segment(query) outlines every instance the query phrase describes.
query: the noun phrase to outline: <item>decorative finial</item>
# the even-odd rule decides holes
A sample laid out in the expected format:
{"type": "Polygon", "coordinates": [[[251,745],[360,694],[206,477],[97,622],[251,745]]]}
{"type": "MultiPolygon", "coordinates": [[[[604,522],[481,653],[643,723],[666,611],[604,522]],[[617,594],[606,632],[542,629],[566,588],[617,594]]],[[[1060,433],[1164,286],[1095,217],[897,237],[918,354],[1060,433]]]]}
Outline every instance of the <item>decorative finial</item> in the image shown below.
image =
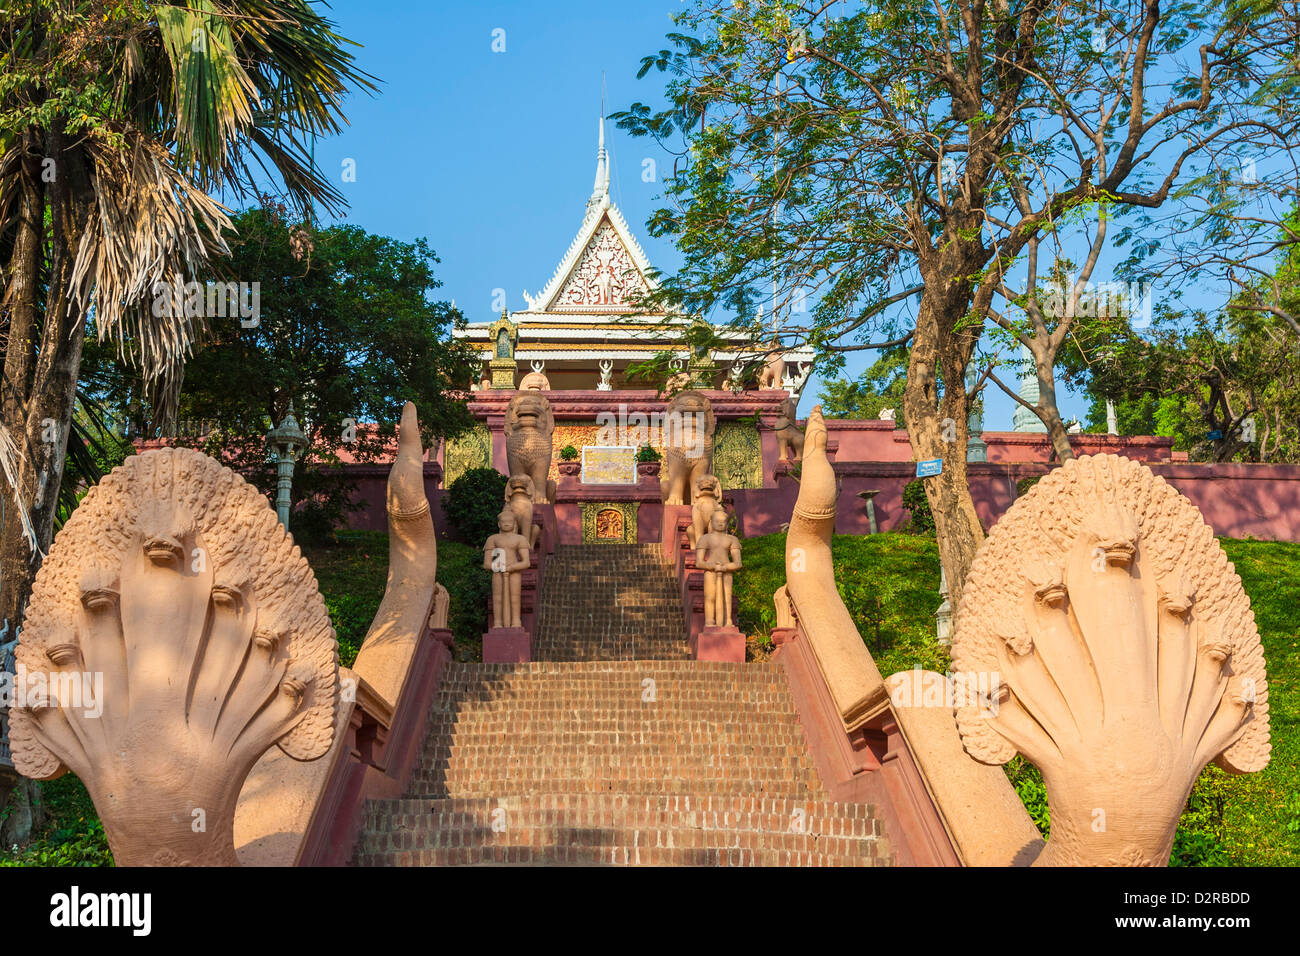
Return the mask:
{"type": "Polygon", "coordinates": [[[592,194],[587,203],[587,210],[589,214],[596,210],[604,207],[608,202],[610,178],[605,142],[603,107],[602,114],[599,120],[598,127],[598,142],[597,165],[592,194]]]}

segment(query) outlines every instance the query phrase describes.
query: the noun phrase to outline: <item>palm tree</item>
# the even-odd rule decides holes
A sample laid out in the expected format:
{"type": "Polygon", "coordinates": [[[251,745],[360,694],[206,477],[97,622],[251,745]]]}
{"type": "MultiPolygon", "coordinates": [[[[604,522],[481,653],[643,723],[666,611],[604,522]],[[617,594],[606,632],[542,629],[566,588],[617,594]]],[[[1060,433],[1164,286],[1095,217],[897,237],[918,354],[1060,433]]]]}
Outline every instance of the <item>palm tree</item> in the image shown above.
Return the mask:
{"type": "Polygon", "coordinates": [[[375,79],[356,67],[347,42],[308,0],[195,0],[173,4],[137,0],[31,0],[0,10],[0,258],[5,270],[0,326],[4,359],[0,387],[0,629],[19,622],[39,562],[50,544],[74,417],[81,352],[88,318],[101,341],[111,341],[140,372],[158,409],[173,408],[185,357],[205,330],[205,317],[159,307],[159,290],[219,273],[231,224],[224,205],[277,189],[306,216],[317,207],[336,213],[345,203],[311,158],[313,139],[341,129],[343,97],[351,90],[375,91],[375,79]]]}

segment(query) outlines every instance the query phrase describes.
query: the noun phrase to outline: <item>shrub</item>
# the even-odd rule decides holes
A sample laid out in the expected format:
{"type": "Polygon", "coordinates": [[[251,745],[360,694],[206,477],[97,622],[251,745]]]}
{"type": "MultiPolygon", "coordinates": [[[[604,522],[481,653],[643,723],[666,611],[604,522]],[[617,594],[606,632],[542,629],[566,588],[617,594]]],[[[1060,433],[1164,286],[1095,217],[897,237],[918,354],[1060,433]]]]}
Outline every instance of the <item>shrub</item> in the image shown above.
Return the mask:
{"type": "Polygon", "coordinates": [[[325,595],[326,605],[338,639],[340,664],[349,667],[353,664],[378,609],[378,600],[371,594],[346,591],[325,595]]]}
{"type": "Polygon", "coordinates": [[[450,598],[448,625],[452,631],[458,660],[481,660],[481,637],[487,628],[487,619],[491,593],[491,574],[482,567],[483,553],[481,548],[454,542],[439,542],[437,580],[448,590],[450,598]]]}
{"type": "Polygon", "coordinates": [[[504,492],[508,477],[491,468],[474,468],[464,472],[449,487],[443,501],[443,513],[455,531],[457,540],[479,547],[491,535],[497,532],[497,519],[504,506],[504,492]]]}
{"type": "Polygon", "coordinates": [[[1017,499],[1024,496],[1030,489],[1040,481],[1042,476],[1033,476],[1023,478],[1017,481],[1016,488],[1017,499]]]}
{"type": "Polygon", "coordinates": [[[577,460],[580,455],[579,450],[574,446],[570,444],[563,447],[560,452],[560,459],[563,461],[570,461],[577,460]]]}
{"type": "Polygon", "coordinates": [[[303,552],[312,568],[338,638],[340,663],[345,666],[352,666],[382,600],[387,584],[388,534],[381,532],[346,530],[337,532],[337,540],[332,543],[304,544],[303,552]]]}
{"type": "Polygon", "coordinates": [[[1050,817],[1046,789],[1039,769],[1018,753],[1004,767],[1005,773],[1024,805],[1027,812],[1042,836],[1046,839],[1050,836],[1050,817]]]}
{"type": "MultiPolygon", "coordinates": [[[[113,862],[104,831],[88,793],[80,780],[71,772],[55,780],[41,782],[38,799],[45,809],[45,823],[25,847],[0,847],[0,867],[27,866],[65,866],[84,867],[111,866],[113,862]]],[[[6,814],[11,807],[4,807],[2,812],[6,814]]]]}
{"type": "Polygon", "coordinates": [[[646,444],[641,446],[636,455],[636,461],[639,463],[657,462],[661,460],[661,455],[653,446],[646,444]]]}
{"type": "Polygon", "coordinates": [[[931,535],[935,533],[935,522],[926,493],[923,479],[913,479],[904,488],[902,495],[902,504],[910,512],[910,518],[906,527],[907,533],[931,535]]]}

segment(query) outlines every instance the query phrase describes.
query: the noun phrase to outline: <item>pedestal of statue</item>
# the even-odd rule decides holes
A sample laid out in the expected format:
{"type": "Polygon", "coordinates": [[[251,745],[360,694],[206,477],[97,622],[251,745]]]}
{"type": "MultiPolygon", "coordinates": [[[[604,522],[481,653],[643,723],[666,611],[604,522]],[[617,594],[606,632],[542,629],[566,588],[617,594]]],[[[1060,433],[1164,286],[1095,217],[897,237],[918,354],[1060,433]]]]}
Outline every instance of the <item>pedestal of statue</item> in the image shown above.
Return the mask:
{"type": "Polygon", "coordinates": [[[744,663],[746,646],[744,636],[738,628],[733,626],[728,627],[716,626],[704,626],[698,633],[692,637],[692,657],[697,660],[744,663]]]}
{"type": "Polygon", "coordinates": [[[692,514],[691,505],[664,505],[661,529],[661,543],[665,559],[679,571],[681,567],[681,551],[689,549],[683,538],[684,528],[690,525],[692,514]]]}
{"type": "Polygon", "coordinates": [[[531,640],[529,632],[524,628],[494,628],[484,634],[482,640],[482,654],[484,663],[510,663],[527,662],[531,660],[531,640]]]}

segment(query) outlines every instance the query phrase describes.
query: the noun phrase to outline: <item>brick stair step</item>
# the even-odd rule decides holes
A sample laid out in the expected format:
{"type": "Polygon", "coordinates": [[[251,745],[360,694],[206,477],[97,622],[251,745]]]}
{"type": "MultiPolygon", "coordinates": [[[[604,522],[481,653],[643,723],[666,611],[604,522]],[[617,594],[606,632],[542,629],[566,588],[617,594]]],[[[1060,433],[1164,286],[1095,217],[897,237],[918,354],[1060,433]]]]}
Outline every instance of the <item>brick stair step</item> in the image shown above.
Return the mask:
{"type": "Polygon", "coordinates": [[[356,864],[363,866],[579,865],[675,866],[800,866],[876,866],[886,862],[866,852],[846,852],[837,845],[823,849],[770,849],[761,840],[757,846],[709,845],[687,847],[644,844],[563,845],[541,842],[537,846],[501,845],[465,846],[418,850],[397,850],[359,855],[356,864]]]}
{"type": "Polygon", "coordinates": [[[748,846],[757,849],[824,852],[839,856],[875,856],[880,850],[875,834],[847,836],[779,830],[727,828],[642,826],[620,823],[601,825],[595,820],[573,819],[558,823],[515,821],[494,825],[492,821],[461,823],[447,827],[418,827],[366,832],[358,847],[358,853],[380,853],[396,850],[419,850],[449,847],[506,845],[511,846],[622,845],[687,848],[748,846]]]}
{"type": "Polygon", "coordinates": [[[540,821],[594,816],[607,824],[614,819],[637,826],[757,829],[794,832],[801,827],[809,833],[879,836],[873,804],[843,803],[823,799],[741,795],[678,795],[656,794],[636,797],[625,794],[582,794],[555,792],[525,795],[517,794],[487,799],[457,799],[397,798],[371,801],[367,807],[366,826],[370,829],[420,826],[461,821],[490,822],[503,810],[508,820],[540,821]]]}
{"type": "Polygon", "coordinates": [[[704,663],[690,660],[680,584],[656,543],[637,545],[560,545],[548,559],[536,607],[536,661],[523,664],[450,664],[432,706],[424,748],[404,798],[369,802],[354,862],[359,865],[877,865],[893,862],[871,806],[829,802],[819,778],[784,674],[777,665],[704,663]]]}
{"type": "Polygon", "coordinates": [[[524,846],[529,847],[578,845],[599,846],[624,845],[673,848],[736,847],[747,846],[755,849],[818,852],[839,856],[871,857],[884,855],[875,835],[847,836],[779,830],[687,827],[665,828],[618,823],[601,825],[595,820],[572,819],[559,823],[508,822],[498,825],[476,822],[448,827],[430,827],[367,832],[358,845],[358,854],[474,846],[524,846]]]}
{"type": "Polygon", "coordinates": [[[575,776],[531,779],[527,777],[500,777],[447,784],[437,780],[413,779],[408,789],[407,796],[448,797],[493,797],[508,793],[578,792],[583,793],[618,793],[642,795],[707,793],[730,794],[764,794],[791,797],[806,796],[814,792],[815,774],[811,773],[803,780],[788,776],[781,780],[757,779],[750,777],[721,776],[707,780],[691,780],[634,775],[618,780],[575,776]]]}

